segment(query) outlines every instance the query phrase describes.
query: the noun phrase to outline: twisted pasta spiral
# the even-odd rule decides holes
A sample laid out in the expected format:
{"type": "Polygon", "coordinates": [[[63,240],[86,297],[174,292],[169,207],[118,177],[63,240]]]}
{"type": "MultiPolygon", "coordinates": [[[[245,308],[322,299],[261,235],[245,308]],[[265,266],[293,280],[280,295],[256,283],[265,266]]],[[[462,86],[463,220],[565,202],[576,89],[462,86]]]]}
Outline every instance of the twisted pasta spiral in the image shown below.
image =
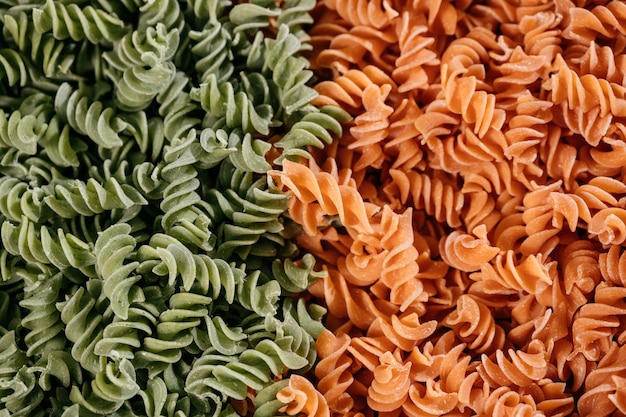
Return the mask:
{"type": "Polygon", "coordinates": [[[202,83],[200,87],[192,89],[191,94],[192,99],[199,102],[207,114],[204,124],[215,129],[222,128],[239,128],[245,133],[257,132],[266,135],[270,133],[270,126],[274,125],[273,121],[274,113],[272,106],[266,102],[270,89],[266,79],[258,73],[252,73],[246,77],[255,88],[250,88],[251,93],[237,89],[230,82],[224,83],[219,83],[215,74],[210,74],[206,82],[202,83]]]}
{"type": "Polygon", "coordinates": [[[252,349],[247,349],[240,354],[236,360],[216,354],[210,349],[203,354],[199,359],[195,361],[188,375],[185,386],[187,391],[204,398],[208,397],[213,390],[225,396],[237,399],[244,399],[248,387],[257,390],[262,389],[270,380],[271,375],[277,375],[288,369],[299,369],[307,365],[307,360],[289,350],[280,347],[276,342],[266,339],[260,342],[252,349]]]}
{"type": "Polygon", "coordinates": [[[226,260],[235,252],[241,259],[246,260],[250,257],[262,257],[273,256],[277,253],[293,253],[293,248],[285,242],[283,235],[285,227],[280,216],[289,204],[288,195],[280,191],[272,181],[263,176],[255,181],[252,173],[240,170],[227,163],[223,163],[220,168],[218,183],[215,188],[208,191],[208,200],[214,207],[213,221],[220,224],[217,233],[218,254],[226,260]],[[278,247],[276,243],[281,243],[282,247],[278,247]]]}
{"type": "Polygon", "coordinates": [[[385,352],[380,358],[380,364],[373,370],[374,378],[371,385],[368,389],[368,396],[367,401],[369,406],[373,409],[380,412],[391,412],[401,407],[405,402],[408,396],[410,385],[409,371],[411,366],[403,364],[390,352],[385,352]]]}
{"type": "Polygon", "coordinates": [[[124,401],[133,397],[138,393],[140,388],[136,381],[136,372],[131,362],[126,359],[122,359],[117,362],[110,362],[103,358],[100,362],[100,367],[96,376],[92,381],[90,386],[84,385],[82,390],[77,386],[73,386],[70,393],[70,398],[84,414],[85,411],[97,414],[109,414],[113,413],[122,407],[124,401]]]}
{"type": "Polygon", "coordinates": [[[193,104],[187,88],[190,79],[182,71],[177,71],[168,87],[166,88],[157,95],[156,99],[159,104],[159,115],[163,118],[164,132],[166,138],[171,141],[180,138],[185,137],[189,134],[190,130],[198,126],[201,122],[200,118],[195,116],[195,112],[199,106],[193,104]]]}
{"type": "Polygon", "coordinates": [[[571,17],[569,24],[564,31],[564,36],[586,45],[598,37],[610,40],[614,40],[626,34],[626,29],[623,19],[626,14],[626,8],[623,3],[616,1],[611,1],[604,4],[599,4],[589,9],[582,7],[574,7],[569,12],[571,17]]]}
{"type": "Polygon", "coordinates": [[[454,329],[456,335],[464,342],[468,344],[468,348],[473,350],[478,353],[482,353],[502,349],[505,337],[504,330],[499,325],[495,323],[492,313],[485,304],[468,294],[462,294],[457,301],[457,309],[451,313],[444,319],[443,324],[454,329]]]}
{"type": "Polygon", "coordinates": [[[72,77],[68,73],[75,60],[75,55],[61,42],[56,41],[52,35],[48,34],[43,34],[36,30],[32,20],[29,17],[25,11],[19,11],[13,12],[10,10],[3,15],[4,23],[3,29],[9,36],[16,45],[18,50],[29,56],[34,68],[40,65],[39,69],[47,78],[60,79],[68,79],[72,77]]]}
{"type": "Polygon", "coordinates": [[[175,65],[171,60],[178,49],[179,39],[178,29],[167,30],[164,24],[160,23],[153,27],[149,27],[144,31],[136,31],[126,35],[114,45],[114,50],[103,56],[116,72],[110,71],[109,76],[116,81],[115,97],[119,108],[126,111],[133,111],[142,110],[149,106],[153,99],[167,88],[172,81],[176,72],[175,65]]]}
{"type": "Polygon", "coordinates": [[[577,405],[577,409],[581,416],[589,416],[593,415],[602,416],[608,416],[614,413],[620,404],[617,400],[621,398],[621,394],[617,393],[624,388],[619,385],[624,377],[625,370],[623,365],[623,361],[626,357],[626,349],[615,342],[610,345],[610,349],[602,358],[595,369],[590,371],[585,381],[585,391],[578,400],[577,405]]]}
{"type": "Polygon", "coordinates": [[[48,0],[43,7],[33,9],[33,20],[37,31],[44,33],[51,31],[56,39],[62,40],[69,38],[75,41],[86,39],[92,43],[100,43],[121,38],[125,34],[126,30],[124,22],[116,16],[99,9],[88,6],[82,9],[77,4],[63,4],[48,0]]]}
{"type": "Polygon", "coordinates": [[[44,394],[41,389],[37,384],[37,379],[32,369],[23,366],[12,379],[8,381],[3,381],[2,385],[10,392],[0,400],[6,410],[13,416],[29,416],[44,417],[45,410],[41,408],[41,404],[44,399],[44,394]]]}
{"type": "Polygon", "coordinates": [[[195,160],[190,148],[195,141],[195,131],[192,130],[187,137],[174,140],[164,151],[164,158],[165,164],[160,173],[165,185],[163,191],[163,199],[160,204],[161,209],[164,213],[161,222],[163,229],[177,239],[207,250],[212,250],[212,236],[208,227],[210,220],[202,203],[202,199],[196,190],[200,187],[200,182],[197,178],[198,172],[194,166],[195,160]]]}
{"type": "Polygon", "coordinates": [[[606,245],[612,244],[614,245],[618,245],[626,241],[626,210],[618,207],[609,208],[603,209],[596,213],[588,224],[588,230],[589,234],[597,236],[600,242],[606,245]]]}
{"type": "Polygon", "coordinates": [[[495,362],[486,355],[482,355],[481,359],[482,363],[478,368],[479,375],[491,386],[494,388],[505,386],[509,386],[513,384],[522,387],[529,386],[535,381],[539,381],[545,377],[547,369],[547,353],[545,347],[541,341],[533,339],[526,350],[515,351],[510,348],[507,353],[510,359],[506,358],[505,353],[499,349],[495,352],[495,362]]]}
{"type": "Polygon", "coordinates": [[[594,295],[594,302],[586,304],[580,308],[574,317],[572,328],[572,334],[575,350],[582,353],[589,361],[597,361],[609,352],[614,336],[619,341],[623,341],[626,336],[623,332],[622,316],[626,313],[626,303],[622,300],[626,295],[626,290],[621,287],[609,287],[604,282],[597,286],[594,295]]]}
{"type": "Polygon", "coordinates": [[[120,184],[114,177],[110,177],[103,184],[93,178],[89,178],[87,181],[59,179],[53,186],[44,199],[44,203],[58,215],[63,218],[71,219],[77,216],[90,216],[117,209],[125,210],[144,205],[148,203],[138,190],[128,184],[120,184]]]}
{"type": "Polygon", "coordinates": [[[191,53],[198,57],[195,66],[196,71],[200,74],[199,79],[200,83],[205,83],[209,81],[211,74],[215,76],[218,83],[223,83],[231,77],[234,71],[234,66],[231,61],[232,57],[231,47],[238,39],[233,33],[233,26],[225,22],[215,19],[210,21],[199,31],[189,31],[189,38],[197,43],[191,48],[191,53]]]}
{"type": "Polygon", "coordinates": [[[124,121],[115,115],[115,110],[111,107],[106,107],[102,102],[95,100],[91,101],[94,96],[92,91],[85,85],[81,85],[78,89],[74,89],[69,83],[63,83],[57,91],[54,104],[56,112],[77,132],[88,137],[97,144],[105,148],[114,148],[122,145],[123,141],[118,134],[127,126],[124,121]]]}
{"type": "Polygon", "coordinates": [[[65,325],[65,334],[67,339],[73,343],[71,350],[72,357],[86,370],[95,375],[98,371],[100,366],[100,360],[94,351],[95,346],[102,337],[103,329],[103,316],[108,306],[108,299],[102,294],[102,280],[92,279],[87,282],[85,287],[81,287],[64,301],[57,303],[57,308],[61,313],[61,320],[65,325]]]}
{"type": "Polygon", "coordinates": [[[309,147],[323,148],[327,144],[332,143],[332,137],[331,133],[336,137],[340,137],[342,133],[342,128],[341,123],[347,122],[350,118],[346,112],[336,107],[330,106],[322,106],[319,112],[309,112],[291,126],[288,132],[275,143],[276,148],[282,149],[282,154],[273,162],[281,163],[283,159],[295,160],[298,156],[308,158],[312,155],[309,152],[309,147]]]}
{"type": "Polygon", "coordinates": [[[604,280],[611,283],[624,286],[624,279],[626,271],[626,257],[622,251],[620,246],[612,244],[606,253],[601,253],[598,260],[601,273],[604,280]]]}
{"type": "Polygon", "coordinates": [[[495,257],[500,252],[498,248],[491,246],[486,234],[486,229],[484,225],[475,228],[472,233],[477,237],[475,238],[470,235],[455,231],[442,240],[440,244],[440,249],[442,254],[442,258],[450,265],[467,272],[475,271],[495,257]]]}
{"type": "Polygon", "coordinates": [[[131,228],[129,224],[116,224],[101,232],[96,241],[94,249],[96,254],[96,270],[99,276],[103,281],[103,292],[109,299],[111,303],[111,308],[115,315],[123,319],[127,319],[130,305],[129,294],[132,287],[142,277],[130,274],[140,265],[137,261],[125,262],[128,255],[135,250],[136,241],[130,234],[131,228]]]}
{"type": "Polygon", "coordinates": [[[25,261],[53,265],[62,270],[66,270],[71,267],[79,269],[88,276],[93,276],[93,267],[95,259],[91,245],[81,240],[69,233],[65,233],[61,228],[52,233],[47,226],[39,226],[24,217],[17,226],[7,221],[2,224],[1,233],[3,245],[9,253],[21,256],[25,261]]]}
{"type": "Polygon", "coordinates": [[[352,384],[354,380],[351,370],[353,359],[347,354],[347,349],[350,344],[350,337],[345,334],[335,335],[328,330],[324,330],[317,339],[316,344],[320,360],[316,366],[315,371],[315,375],[319,379],[318,388],[324,396],[331,411],[332,412],[346,412],[353,408],[354,401],[347,390],[352,384]]]}
{"type": "Polygon", "coordinates": [[[439,221],[445,221],[450,227],[457,227],[461,225],[459,215],[465,201],[462,193],[454,183],[444,178],[433,178],[426,174],[413,170],[389,169],[390,183],[384,186],[383,191],[392,198],[399,198],[400,202],[405,205],[412,201],[412,205],[415,209],[424,210],[428,215],[432,215],[439,221]]]}
{"type": "Polygon", "coordinates": [[[547,263],[543,261],[542,256],[538,255],[530,255],[522,260],[516,259],[514,250],[509,250],[504,254],[498,254],[493,262],[485,264],[481,267],[480,271],[471,275],[472,279],[485,281],[486,288],[502,290],[526,291],[531,294],[535,294],[544,290],[550,285],[552,285],[551,270],[554,269],[554,263],[547,263]]]}
{"type": "Polygon", "coordinates": [[[309,416],[316,417],[329,417],[330,413],[324,396],[316,390],[312,383],[302,376],[296,375],[292,375],[289,379],[289,384],[280,390],[276,395],[277,400],[285,404],[280,410],[288,415],[296,415],[302,412],[309,416]]]}
{"type": "MultiPolygon", "coordinates": [[[[367,206],[354,188],[347,185],[338,184],[336,179],[329,173],[309,168],[285,159],[282,172],[276,174],[284,185],[292,191],[299,201],[308,205],[311,214],[309,218],[299,221],[304,227],[306,232],[311,235],[315,235],[319,220],[318,216],[329,216],[338,215],[343,224],[347,227],[352,227],[370,234],[373,230],[368,219],[367,206]]],[[[294,210],[293,205],[290,211],[294,210]]]]}
{"type": "Polygon", "coordinates": [[[65,346],[65,341],[62,332],[63,331],[59,313],[56,308],[56,304],[60,290],[63,276],[59,273],[51,277],[33,283],[26,288],[26,297],[20,303],[21,306],[29,310],[29,314],[22,319],[21,324],[29,331],[24,340],[28,349],[26,353],[29,357],[38,356],[44,356],[53,351],[62,350],[65,346]]]}
{"type": "Polygon", "coordinates": [[[495,108],[496,96],[480,89],[480,78],[467,72],[471,65],[480,64],[480,60],[487,56],[486,46],[494,43],[490,32],[475,28],[464,38],[453,41],[441,59],[442,77],[442,85],[447,106],[453,113],[461,115],[465,122],[474,126],[473,133],[482,138],[492,129],[499,131],[505,121],[505,114],[503,110],[495,108]]]}
{"type": "Polygon", "coordinates": [[[135,353],[133,362],[137,368],[146,368],[151,377],[155,377],[165,370],[169,365],[180,361],[183,349],[188,348],[192,345],[194,329],[200,326],[204,317],[208,314],[207,305],[211,302],[211,298],[197,294],[189,293],[176,293],[169,298],[169,309],[161,312],[157,320],[156,329],[156,334],[147,336],[142,340],[140,349],[135,353]]]}
{"type": "Polygon", "coordinates": [[[0,79],[6,78],[10,86],[18,85],[23,86],[32,78],[32,74],[30,74],[30,65],[25,61],[23,56],[15,50],[7,48],[2,48],[0,51],[0,79]]]}
{"type": "Polygon", "coordinates": [[[422,89],[426,87],[428,83],[434,79],[434,71],[436,67],[440,62],[436,52],[432,50],[436,39],[427,35],[428,30],[426,19],[418,23],[412,20],[415,19],[410,12],[403,12],[401,16],[401,21],[397,26],[398,38],[398,42],[400,49],[400,53],[395,63],[395,68],[392,73],[392,76],[399,86],[398,91],[402,93],[418,89],[422,89]]]}

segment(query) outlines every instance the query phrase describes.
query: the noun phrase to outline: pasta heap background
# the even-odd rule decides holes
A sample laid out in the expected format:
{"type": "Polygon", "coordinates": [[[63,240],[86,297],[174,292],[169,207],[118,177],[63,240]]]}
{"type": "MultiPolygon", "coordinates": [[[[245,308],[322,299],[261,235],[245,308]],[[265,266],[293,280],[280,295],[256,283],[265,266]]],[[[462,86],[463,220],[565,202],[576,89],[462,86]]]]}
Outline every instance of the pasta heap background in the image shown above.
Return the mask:
{"type": "Polygon", "coordinates": [[[258,0],[249,1],[99,0],[75,3],[4,1],[0,7],[0,240],[0,417],[7,416],[334,416],[605,416],[626,414],[626,257],[621,249],[626,239],[626,100],[626,5],[619,1],[518,1],[258,0]]]}

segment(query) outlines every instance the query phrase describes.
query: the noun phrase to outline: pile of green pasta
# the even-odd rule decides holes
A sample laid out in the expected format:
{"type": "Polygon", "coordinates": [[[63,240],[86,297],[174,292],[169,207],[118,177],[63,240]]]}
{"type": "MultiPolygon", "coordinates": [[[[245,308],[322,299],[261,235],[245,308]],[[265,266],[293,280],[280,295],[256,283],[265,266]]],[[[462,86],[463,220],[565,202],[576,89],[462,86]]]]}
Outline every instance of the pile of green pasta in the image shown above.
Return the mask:
{"type": "Polygon", "coordinates": [[[302,293],[318,276],[312,255],[300,253],[291,241],[298,230],[285,214],[290,199],[266,174],[284,159],[306,157],[308,146],[322,147],[340,133],[345,114],[335,108],[317,108],[309,104],[315,96],[303,51],[309,48],[303,26],[311,23],[312,0],[259,0],[238,4],[223,0],[97,0],[80,2],[3,0],[0,4],[0,220],[0,416],[222,416],[239,414],[251,392],[256,394],[255,415],[279,415],[275,394],[292,373],[306,373],[316,360],[314,338],[322,331],[323,308],[308,302],[302,293]]]}

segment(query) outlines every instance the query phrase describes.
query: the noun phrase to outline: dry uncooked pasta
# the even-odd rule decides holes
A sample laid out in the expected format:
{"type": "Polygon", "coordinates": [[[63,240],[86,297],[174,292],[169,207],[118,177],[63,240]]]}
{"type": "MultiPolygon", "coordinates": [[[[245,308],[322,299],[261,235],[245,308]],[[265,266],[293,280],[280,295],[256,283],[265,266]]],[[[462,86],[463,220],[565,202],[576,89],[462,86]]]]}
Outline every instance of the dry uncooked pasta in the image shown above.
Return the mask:
{"type": "Polygon", "coordinates": [[[298,165],[286,160],[281,171],[271,173],[281,187],[293,191],[289,215],[304,227],[296,242],[317,257],[317,268],[329,273],[308,291],[328,308],[324,331],[316,341],[320,358],[313,377],[319,393],[325,397],[331,416],[605,416],[626,414],[626,304],[626,170],[626,26],[626,8],[621,1],[522,0],[466,1],[398,1],[320,0],[314,12],[309,59],[319,78],[314,105],[338,105],[353,116],[340,138],[298,165]]]}

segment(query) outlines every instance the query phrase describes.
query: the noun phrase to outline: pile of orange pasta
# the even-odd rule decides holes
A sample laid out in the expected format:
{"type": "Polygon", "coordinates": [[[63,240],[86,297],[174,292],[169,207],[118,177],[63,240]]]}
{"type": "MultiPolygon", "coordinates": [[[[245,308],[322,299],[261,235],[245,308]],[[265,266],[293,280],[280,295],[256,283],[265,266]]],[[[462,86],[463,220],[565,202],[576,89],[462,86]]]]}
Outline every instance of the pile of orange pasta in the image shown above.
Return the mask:
{"type": "Polygon", "coordinates": [[[321,0],[313,13],[315,21],[309,32],[312,49],[307,56],[317,77],[315,106],[339,105],[354,118],[344,126],[343,136],[305,162],[284,161],[282,170],[271,173],[278,185],[293,193],[289,214],[304,229],[296,242],[318,258],[317,268],[328,273],[308,290],[314,299],[327,307],[326,329],[317,341],[319,361],[310,380],[294,376],[278,396],[288,414],[347,416],[614,416],[626,414],[626,53],[626,5],[623,1],[543,0],[321,0]]]}

